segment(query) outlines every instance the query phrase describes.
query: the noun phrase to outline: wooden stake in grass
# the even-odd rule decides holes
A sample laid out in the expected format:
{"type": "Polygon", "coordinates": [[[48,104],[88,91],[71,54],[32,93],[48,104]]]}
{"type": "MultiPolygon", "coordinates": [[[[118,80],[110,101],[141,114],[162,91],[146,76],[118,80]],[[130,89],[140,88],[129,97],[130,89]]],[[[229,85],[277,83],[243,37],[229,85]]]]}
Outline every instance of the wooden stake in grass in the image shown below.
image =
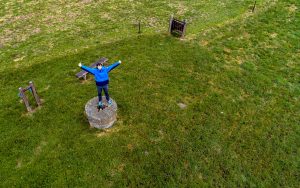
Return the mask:
{"type": "Polygon", "coordinates": [[[30,85],[29,86],[31,89],[34,97],[38,106],[42,105],[41,104],[41,102],[39,96],[37,94],[36,89],[32,81],[29,82],[30,85]]]}
{"type": "Polygon", "coordinates": [[[256,7],[256,2],[255,0],[252,10],[253,13],[256,7]]]}
{"type": "Polygon", "coordinates": [[[168,34],[169,33],[171,33],[171,29],[173,20],[173,15],[171,15],[169,22],[168,34]]]}
{"type": "Polygon", "coordinates": [[[32,110],[29,104],[28,98],[26,97],[25,93],[26,89],[25,91],[21,86],[19,89],[20,92],[19,95],[22,99],[25,105],[28,112],[31,112],[32,110]]]}
{"type": "Polygon", "coordinates": [[[139,30],[138,32],[140,35],[141,31],[141,24],[139,20],[138,26],[139,30]]]}

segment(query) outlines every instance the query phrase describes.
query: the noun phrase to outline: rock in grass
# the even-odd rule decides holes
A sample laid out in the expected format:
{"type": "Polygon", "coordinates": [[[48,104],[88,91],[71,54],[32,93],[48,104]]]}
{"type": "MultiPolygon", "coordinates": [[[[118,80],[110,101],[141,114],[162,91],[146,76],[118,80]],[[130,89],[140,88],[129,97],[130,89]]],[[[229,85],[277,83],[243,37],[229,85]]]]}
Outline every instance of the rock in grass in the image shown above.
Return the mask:
{"type": "MultiPolygon", "coordinates": [[[[97,106],[98,104],[98,97],[94,97],[86,103],[85,108],[85,115],[87,116],[90,126],[93,127],[100,129],[103,129],[111,127],[116,120],[117,114],[117,106],[116,102],[112,99],[112,105],[109,107],[107,107],[102,110],[98,110],[97,106]]],[[[106,100],[104,96],[103,95],[102,101],[106,106],[108,105],[106,100]]]]}
{"type": "Polygon", "coordinates": [[[188,106],[186,104],[182,103],[178,103],[178,106],[182,109],[184,109],[188,106]]]}

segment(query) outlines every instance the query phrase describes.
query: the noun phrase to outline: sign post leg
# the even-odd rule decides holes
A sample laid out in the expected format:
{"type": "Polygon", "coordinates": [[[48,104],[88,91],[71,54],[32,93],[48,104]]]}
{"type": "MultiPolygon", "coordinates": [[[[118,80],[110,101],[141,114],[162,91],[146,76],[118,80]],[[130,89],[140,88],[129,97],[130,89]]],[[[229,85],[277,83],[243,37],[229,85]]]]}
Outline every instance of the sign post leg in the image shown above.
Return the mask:
{"type": "Polygon", "coordinates": [[[169,23],[169,31],[167,32],[171,33],[172,28],[173,16],[174,15],[171,15],[169,23]]]}
{"type": "Polygon", "coordinates": [[[29,83],[32,90],[32,92],[36,101],[36,102],[38,105],[39,107],[41,104],[41,102],[39,96],[37,94],[36,89],[32,81],[29,82],[29,83]]]}
{"type": "Polygon", "coordinates": [[[20,95],[25,105],[28,112],[31,112],[32,110],[29,104],[28,98],[26,96],[24,92],[22,87],[19,88],[20,94],[20,95]]]}

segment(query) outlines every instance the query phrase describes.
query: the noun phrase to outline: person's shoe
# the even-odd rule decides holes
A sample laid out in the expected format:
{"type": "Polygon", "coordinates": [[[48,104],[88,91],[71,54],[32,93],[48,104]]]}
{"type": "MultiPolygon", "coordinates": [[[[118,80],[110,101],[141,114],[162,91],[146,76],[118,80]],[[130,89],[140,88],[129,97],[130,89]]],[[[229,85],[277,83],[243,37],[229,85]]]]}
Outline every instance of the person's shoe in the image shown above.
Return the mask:
{"type": "Polygon", "coordinates": [[[112,100],[109,100],[108,102],[108,106],[111,106],[112,104],[112,100]]]}
{"type": "Polygon", "coordinates": [[[98,103],[98,107],[102,108],[103,104],[102,101],[99,101],[98,103]]]}

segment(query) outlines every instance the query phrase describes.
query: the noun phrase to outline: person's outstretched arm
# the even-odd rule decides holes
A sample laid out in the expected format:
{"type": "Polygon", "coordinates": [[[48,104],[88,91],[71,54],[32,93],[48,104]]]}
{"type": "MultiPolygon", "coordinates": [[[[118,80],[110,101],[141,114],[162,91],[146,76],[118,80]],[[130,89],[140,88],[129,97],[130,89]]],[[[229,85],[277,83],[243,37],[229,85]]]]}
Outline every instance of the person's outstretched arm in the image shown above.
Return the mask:
{"type": "Polygon", "coordinates": [[[122,63],[120,59],[118,62],[116,62],[113,64],[107,67],[108,71],[109,72],[118,66],[122,63]]]}
{"type": "Polygon", "coordinates": [[[85,66],[80,63],[77,65],[82,68],[80,69],[82,69],[94,75],[95,74],[95,70],[92,68],[85,66]]]}

